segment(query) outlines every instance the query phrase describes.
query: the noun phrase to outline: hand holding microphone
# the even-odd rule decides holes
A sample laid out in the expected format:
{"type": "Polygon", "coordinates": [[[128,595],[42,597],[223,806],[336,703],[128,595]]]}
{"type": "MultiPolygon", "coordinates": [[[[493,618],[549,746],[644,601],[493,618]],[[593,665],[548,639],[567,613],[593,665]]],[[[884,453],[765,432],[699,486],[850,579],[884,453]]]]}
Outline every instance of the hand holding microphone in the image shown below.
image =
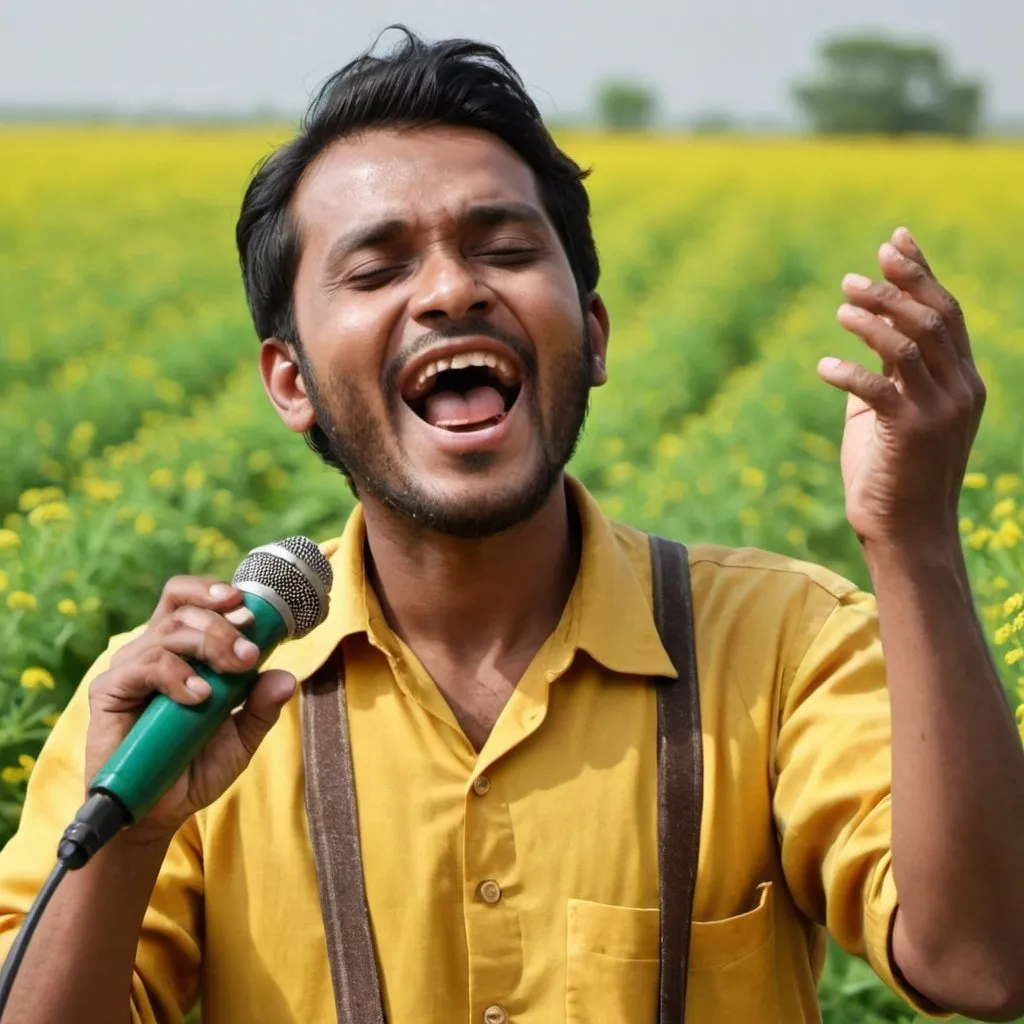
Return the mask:
{"type": "MultiPolygon", "coordinates": [[[[126,826],[152,850],[165,845],[189,815],[217,799],[243,771],[294,690],[296,680],[286,672],[258,673],[259,666],[282,640],[304,636],[326,617],[333,572],[314,541],[297,535],[251,551],[238,568],[230,585],[184,575],[169,581],[143,633],[115,654],[108,669],[94,679],[89,691],[90,719],[86,742],[86,799],[59,843],[56,866],[32,904],[0,973],[0,1018],[4,1012],[26,950],[45,909],[68,871],[79,868],[126,826]]],[[[112,951],[133,950],[152,880],[140,882],[132,855],[125,874],[112,881],[101,868],[95,883],[104,894],[112,883],[128,901],[121,912],[107,915],[108,943],[95,946],[99,963],[112,951]]],[[[62,905],[61,926],[47,933],[48,944],[59,950],[69,924],[95,922],[95,886],[84,878],[62,905]]],[[[99,1002],[112,1007],[120,995],[111,988],[99,1002]]],[[[72,995],[81,979],[68,978],[72,995]]],[[[65,995],[51,992],[58,1005],[65,995]]]]}
{"type": "MultiPolygon", "coordinates": [[[[87,788],[128,735],[156,692],[184,707],[200,708],[211,696],[211,685],[198,673],[192,662],[201,662],[222,675],[250,673],[256,668],[262,652],[241,630],[253,624],[254,615],[243,603],[243,591],[212,579],[180,575],[168,581],[144,633],[116,653],[108,670],[95,678],[89,690],[90,721],[86,742],[85,773],[87,788]]],[[[273,671],[260,674],[240,709],[220,723],[212,737],[136,828],[142,833],[173,833],[191,814],[214,801],[241,774],[293,691],[296,680],[285,672],[273,671]]]]}
{"type": "Polygon", "coordinates": [[[306,537],[293,537],[252,550],[235,572],[232,586],[193,577],[177,577],[169,582],[144,633],[114,656],[109,670],[97,677],[90,690],[90,714],[86,760],[88,799],[66,832],[58,854],[70,869],[79,867],[127,823],[155,835],[173,833],[190,814],[217,799],[244,769],[294,690],[295,679],[284,672],[257,673],[258,665],[282,639],[307,634],[326,617],[332,571],[320,549],[306,537]]]}

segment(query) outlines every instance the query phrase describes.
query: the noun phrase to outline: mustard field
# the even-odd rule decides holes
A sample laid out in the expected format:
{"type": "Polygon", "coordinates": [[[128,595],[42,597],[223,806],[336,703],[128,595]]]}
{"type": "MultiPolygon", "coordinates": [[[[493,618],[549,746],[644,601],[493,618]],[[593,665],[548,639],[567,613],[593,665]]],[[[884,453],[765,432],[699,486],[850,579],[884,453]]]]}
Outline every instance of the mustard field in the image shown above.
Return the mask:
{"type": "MultiPolygon", "coordinates": [[[[580,135],[560,140],[575,158],[588,167],[604,294],[612,316],[609,386],[595,392],[586,434],[571,467],[616,518],[683,540],[758,546],[823,563],[866,586],[869,581],[845,518],[838,456],[846,397],[821,382],[814,367],[822,355],[857,357],[874,370],[874,356],[835,322],[841,276],[851,270],[877,277],[876,248],[902,223],[912,229],[936,272],[964,306],[989,398],[962,501],[962,530],[978,603],[1014,707],[1024,703],[1024,213],[1024,146],[922,142],[679,139],[580,135]]],[[[0,129],[0,651],[0,843],[13,831],[35,756],[66,699],[109,635],[142,622],[166,578],[181,571],[230,575],[242,552],[293,531],[323,539],[339,531],[353,501],[342,478],[326,470],[272,412],[255,373],[258,345],[245,307],[234,245],[234,223],[245,183],[256,162],[286,135],[279,129],[0,129]]],[[[899,1021],[903,1012],[854,962],[833,951],[821,994],[827,1021],[899,1021]]]]}

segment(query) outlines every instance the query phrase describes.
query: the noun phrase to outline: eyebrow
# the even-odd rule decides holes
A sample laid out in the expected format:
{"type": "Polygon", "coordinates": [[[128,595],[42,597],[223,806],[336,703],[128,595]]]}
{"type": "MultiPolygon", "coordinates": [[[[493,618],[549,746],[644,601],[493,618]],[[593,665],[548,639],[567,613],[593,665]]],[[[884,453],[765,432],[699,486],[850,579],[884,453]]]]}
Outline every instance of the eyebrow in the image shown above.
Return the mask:
{"type": "MultiPolygon", "coordinates": [[[[331,244],[324,262],[324,268],[327,275],[333,274],[343,261],[355,252],[392,243],[409,229],[409,223],[399,218],[389,218],[354,228],[340,236],[331,244]]],[[[519,202],[480,203],[470,208],[461,219],[463,225],[470,227],[493,227],[508,223],[518,223],[537,228],[547,227],[544,216],[531,204],[519,202]]]]}

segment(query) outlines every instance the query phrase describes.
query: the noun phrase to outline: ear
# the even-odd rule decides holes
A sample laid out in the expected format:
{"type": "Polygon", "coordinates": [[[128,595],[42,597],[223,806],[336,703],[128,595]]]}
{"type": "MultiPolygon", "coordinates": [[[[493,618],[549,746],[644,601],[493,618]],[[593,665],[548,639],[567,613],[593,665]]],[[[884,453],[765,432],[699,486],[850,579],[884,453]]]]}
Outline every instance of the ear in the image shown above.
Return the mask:
{"type": "Polygon", "coordinates": [[[608,312],[602,298],[594,291],[587,300],[586,313],[593,353],[592,386],[600,386],[606,383],[608,378],[607,367],[607,354],[610,332],[610,321],[608,312]]]}
{"type": "Polygon", "coordinates": [[[288,428],[297,433],[308,431],[315,423],[315,412],[309,400],[293,345],[276,338],[269,338],[262,343],[259,360],[259,365],[262,383],[277,413],[288,428]]]}

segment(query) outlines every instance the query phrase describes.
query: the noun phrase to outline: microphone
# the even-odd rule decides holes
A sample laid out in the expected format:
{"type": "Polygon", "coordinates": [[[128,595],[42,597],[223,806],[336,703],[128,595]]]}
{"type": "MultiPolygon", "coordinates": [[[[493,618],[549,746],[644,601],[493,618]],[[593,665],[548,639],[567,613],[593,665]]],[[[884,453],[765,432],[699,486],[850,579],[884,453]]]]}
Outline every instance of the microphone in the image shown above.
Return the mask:
{"type": "Polygon", "coordinates": [[[253,549],[238,566],[231,583],[243,593],[243,604],[253,613],[254,622],[241,631],[260,648],[261,656],[256,668],[237,674],[219,674],[207,665],[189,660],[198,675],[209,683],[212,693],[201,705],[183,706],[161,693],[156,694],[118,747],[89,784],[89,796],[65,832],[57,856],[70,869],[79,868],[123,828],[141,820],[175,782],[236,706],[242,703],[256,681],[260,665],[282,640],[306,635],[326,618],[333,575],[331,566],[314,541],[302,536],[294,536],[253,549]]]}

